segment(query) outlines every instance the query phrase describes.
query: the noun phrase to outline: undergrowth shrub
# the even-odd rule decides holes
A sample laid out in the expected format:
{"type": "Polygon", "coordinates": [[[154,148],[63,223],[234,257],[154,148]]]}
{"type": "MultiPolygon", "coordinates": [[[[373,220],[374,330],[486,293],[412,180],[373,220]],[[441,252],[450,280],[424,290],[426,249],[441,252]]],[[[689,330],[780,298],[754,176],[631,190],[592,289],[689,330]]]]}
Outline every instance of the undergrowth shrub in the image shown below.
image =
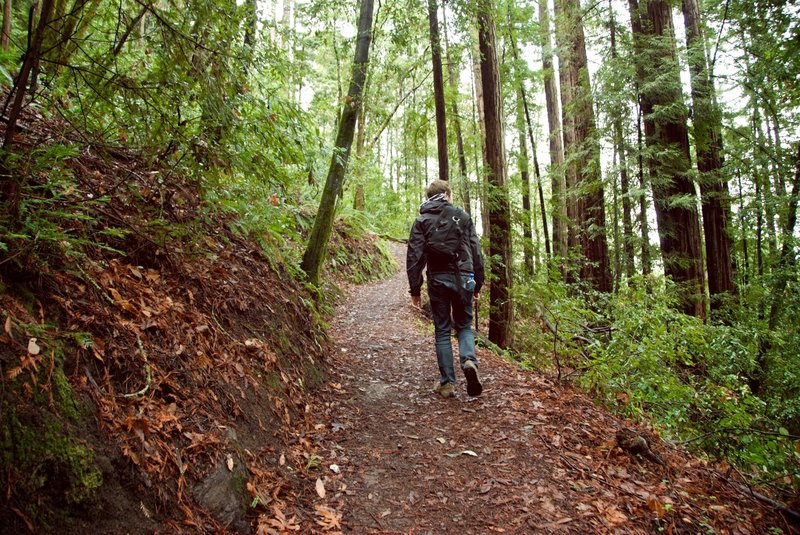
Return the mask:
{"type": "Polygon", "coordinates": [[[764,326],[755,321],[729,324],[706,324],[673,308],[675,295],[669,285],[659,288],[641,281],[621,290],[598,307],[599,300],[571,294],[567,286],[554,284],[530,285],[518,290],[518,304],[529,327],[518,331],[517,343],[543,348],[550,352],[536,362],[537,366],[546,361],[575,370],[576,382],[591,393],[597,400],[619,414],[635,419],[648,421],[667,435],[715,458],[727,460],[757,483],[770,484],[787,490],[800,488],[800,438],[794,429],[799,403],[793,394],[798,388],[797,344],[773,344],[769,359],[769,389],[759,397],[751,391],[748,381],[755,368],[761,337],[770,335],[780,341],[786,335],[764,332],[764,326]],[[534,322],[549,324],[548,328],[529,328],[534,322]],[[596,304],[591,309],[586,306],[587,301],[596,304]],[[557,336],[551,332],[555,326],[559,332],[557,336]]]}
{"type": "MultiPolygon", "coordinates": [[[[41,270],[53,263],[61,264],[82,260],[85,256],[85,246],[102,246],[88,235],[87,229],[93,218],[90,214],[93,207],[104,204],[108,199],[101,197],[94,197],[89,193],[81,190],[66,162],[78,153],[75,147],[57,144],[32,150],[23,156],[7,154],[7,161],[15,174],[20,175],[20,199],[16,216],[6,211],[0,215],[0,250],[6,262],[11,261],[22,270],[41,270]]],[[[102,234],[113,234],[119,230],[109,227],[102,230],[102,234]]]]}

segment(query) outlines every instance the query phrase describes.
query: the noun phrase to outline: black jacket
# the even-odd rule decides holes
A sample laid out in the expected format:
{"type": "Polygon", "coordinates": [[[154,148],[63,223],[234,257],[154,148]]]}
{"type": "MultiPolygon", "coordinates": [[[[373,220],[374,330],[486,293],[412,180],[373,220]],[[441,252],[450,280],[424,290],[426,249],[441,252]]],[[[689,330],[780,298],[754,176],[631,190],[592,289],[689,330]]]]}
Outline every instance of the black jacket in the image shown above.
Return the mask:
{"type": "MultiPolygon", "coordinates": [[[[453,273],[454,269],[452,264],[447,263],[437,264],[435,259],[428,260],[425,250],[426,238],[430,233],[430,229],[437,219],[443,208],[449,203],[443,199],[425,201],[420,208],[420,214],[412,226],[408,243],[406,264],[411,296],[419,296],[423,280],[422,271],[427,264],[427,274],[442,273],[453,273]]],[[[466,213],[462,211],[463,216],[467,221],[467,227],[464,235],[459,254],[458,269],[461,273],[474,273],[476,284],[475,293],[479,293],[484,282],[484,266],[479,241],[472,221],[466,213]]]]}

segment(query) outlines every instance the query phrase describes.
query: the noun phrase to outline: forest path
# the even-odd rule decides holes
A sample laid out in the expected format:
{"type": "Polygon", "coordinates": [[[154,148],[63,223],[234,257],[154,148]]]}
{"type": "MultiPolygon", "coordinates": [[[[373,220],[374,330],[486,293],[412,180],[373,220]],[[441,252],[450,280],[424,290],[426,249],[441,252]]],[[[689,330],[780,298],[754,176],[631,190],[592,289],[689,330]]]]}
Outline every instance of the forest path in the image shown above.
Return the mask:
{"type": "Polygon", "coordinates": [[[443,399],[431,391],[437,375],[431,324],[409,306],[403,246],[391,245],[400,267],[391,279],[355,287],[337,309],[331,328],[334,351],[329,385],[320,394],[325,406],[326,430],[320,436],[320,449],[329,504],[342,513],[342,531],[363,534],[610,533],[697,532],[736,533],[764,533],[776,520],[726,485],[701,462],[656,440],[654,449],[668,461],[666,467],[631,457],[614,446],[614,435],[625,423],[595,405],[575,388],[560,386],[540,374],[521,370],[518,366],[482,349],[478,351],[484,390],[480,398],[467,398],[463,376],[457,366],[456,398],[443,399]],[[328,467],[335,463],[341,471],[337,475],[328,467]]]}

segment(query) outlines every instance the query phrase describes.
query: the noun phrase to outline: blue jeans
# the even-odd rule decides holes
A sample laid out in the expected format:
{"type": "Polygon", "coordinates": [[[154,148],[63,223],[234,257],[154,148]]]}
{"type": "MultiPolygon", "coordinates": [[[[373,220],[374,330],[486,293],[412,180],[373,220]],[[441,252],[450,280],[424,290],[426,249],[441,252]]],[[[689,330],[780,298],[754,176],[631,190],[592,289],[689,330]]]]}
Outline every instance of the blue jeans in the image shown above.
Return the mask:
{"type": "Polygon", "coordinates": [[[475,353],[474,336],[471,326],[473,316],[472,303],[472,291],[465,290],[464,286],[469,277],[465,274],[456,275],[452,273],[437,273],[428,275],[428,291],[435,330],[435,348],[440,374],[440,384],[455,383],[455,376],[453,362],[453,352],[451,342],[451,331],[455,328],[458,341],[460,362],[462,369],[467,359],[477,363],[475,353]]]}

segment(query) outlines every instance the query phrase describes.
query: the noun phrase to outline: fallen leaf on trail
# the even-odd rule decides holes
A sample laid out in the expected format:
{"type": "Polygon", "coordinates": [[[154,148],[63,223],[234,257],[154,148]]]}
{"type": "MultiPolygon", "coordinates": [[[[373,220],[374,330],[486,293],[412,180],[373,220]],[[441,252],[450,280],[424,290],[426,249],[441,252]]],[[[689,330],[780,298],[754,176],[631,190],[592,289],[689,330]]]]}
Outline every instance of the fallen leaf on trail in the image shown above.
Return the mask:
{"type": "Polygon", "coordinates": [[[317,514],[320,518],[315,522],[319,525],[326,531],[330,531],[341,528],[340,522],[342,515],[329,507],[322,505],[316,505],[315,507],[317,514]]]}
{"type": "Polygon", "coordinates": [[[325,498],[326,494],[326,492],[325,487],[323,482],[319,477],[316,481],[316,486],[315,484],[316,491],[320,498],[325,498]]]}
{"type": "Polygon", "coordinates": [[[385,517],[391,514],[391,510],[388,509],[381,512],[381,517],[385,517]]]}
{"type": "Polygon", "coordinates": [[[445,444],[446,440],[446,439],[440,437],[435,440],[441,444],[445,444]]]}
{"type": "Polygon", "coordinates": [[[269,528],[275,528],[282,532],[289,531],[299,531],[301,526],[297,523],[296,516],[289,517],[288,519],[278,506],[273,507],[274,518],[268,518],[264,515],[259,517],[259,523],[257,527],[257,533],[266,535],[275,532],[269,528]]]}
{"type": "Polygon", "coordinates": [[[605,518],[610,524],[620,524],[628,521],[628,517],[618,509],[616,505],[612,503],[606,504],[600,501],[595,501],[593,503],[597,509],[605,518]]]}
{"type": "Polygon", "coordinates": [[[229,471],[232,471],[234,467],[234,461],[231,454],[227,454],[226,459],[226,465],[229,471]]]}
{"type": "Polygon", "coordinates": [[[474,457],[478,457],[478,454],[475,452],[471,450],[465,450],[461,452],[464,455],[466,455],[474,457]]]}
{"type": "Polygon", "coordinates": [[[339,474],[341,470],[340,471],[340,467],[336,464],[331,464],[329,467],[330,470],[336,474],[339,474]]]}
{"type": "Polygon", "coordinates": [[[286,459],[284,454],[281,454],[278,461],[280,466],[284,466],[286,462],[286,459]]]}
{"type": "Polygon", "coordinates": [[[9,314],[6,318],[4,325],[4,329],[7,334],[11,335],[12,324],[11,317],[9,314]]]}
{"type": "Polygon", "coordinates": [[[660,518],[664,517],[665,512],[664,508],[660,501],[655,498],[650,498],[647,503],[648,508],[656,514],[660,518]]]}
{"type": "Polygon", "coordinates": [[[33,337],[35,338],[30,338],[27,349],[28,353],[32,355],[37,355],[40,353],[41,349],[39,345],[37,343],[37,338],[33,337]]]}

